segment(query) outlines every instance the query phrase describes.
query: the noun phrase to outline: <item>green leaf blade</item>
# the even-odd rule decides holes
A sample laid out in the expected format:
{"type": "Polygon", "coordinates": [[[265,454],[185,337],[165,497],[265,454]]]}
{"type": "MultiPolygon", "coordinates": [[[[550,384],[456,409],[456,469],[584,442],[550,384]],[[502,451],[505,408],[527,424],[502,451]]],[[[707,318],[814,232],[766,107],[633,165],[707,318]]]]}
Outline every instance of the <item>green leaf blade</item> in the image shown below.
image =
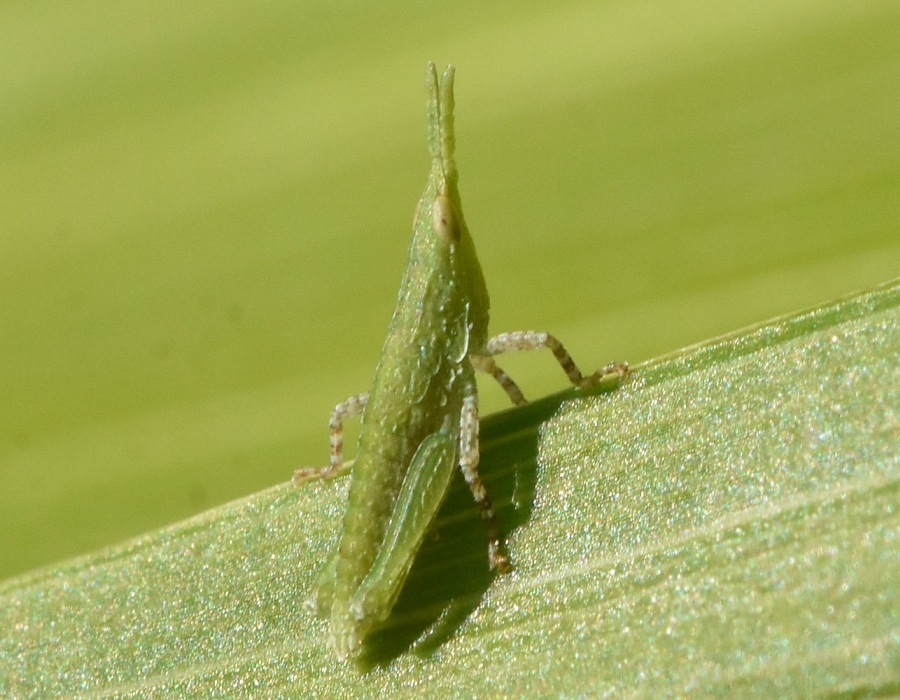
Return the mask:
{"type": "Polygon", "coordinates": [[[482,468],[499,508],[517,569],[507,577],[490,579],[477,513],[458,479],[437,521],[437,538],[425,543],[388,625],[373,636],[364,665],[338,664],[325,648],[323,626],[301,606],[317,567],[332,546],[345,498],[346,480],[271,489],[123,545],[6,582],[0,590],[0,696],[17,698],[326,697],[419,696],[424,688],[438,696],[727,695],[889,694],[900,689],[900,586],[900,474],[897,413],[900,408],[900,286],[896,282],[845,300],[683,351],[639,368],[620,389],[588,395],[569,392],[485,420],[482,468]]]}

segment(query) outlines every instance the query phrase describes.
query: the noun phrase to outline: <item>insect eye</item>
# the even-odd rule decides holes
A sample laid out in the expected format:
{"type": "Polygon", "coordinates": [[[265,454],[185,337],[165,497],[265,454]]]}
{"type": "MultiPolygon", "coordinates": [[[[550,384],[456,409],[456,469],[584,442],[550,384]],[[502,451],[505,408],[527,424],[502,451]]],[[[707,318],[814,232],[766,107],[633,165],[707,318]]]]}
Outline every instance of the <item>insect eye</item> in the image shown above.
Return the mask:
{"type": "Polygon", "coordinates": [[[433,226],[436,233],[444,240],[449,243],[457,243],[460,239],[460,230],[458,220],[452,203],[449,198],[443,195],[439,195],[435,197],[432,206],[432,212],[433,226]]]}

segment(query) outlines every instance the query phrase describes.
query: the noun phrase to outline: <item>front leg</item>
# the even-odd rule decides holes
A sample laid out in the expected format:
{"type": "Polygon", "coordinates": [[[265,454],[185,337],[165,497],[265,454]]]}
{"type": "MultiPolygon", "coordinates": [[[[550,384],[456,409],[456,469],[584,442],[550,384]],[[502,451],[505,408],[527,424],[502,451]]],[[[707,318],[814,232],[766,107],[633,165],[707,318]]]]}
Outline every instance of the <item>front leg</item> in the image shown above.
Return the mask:
{"type": "Polygon", "coordinates": [[[480,460],[479,425],[477,394],[473,377],[464,397],[460,422],[459,466],[479,509],[487,533],[488,545],[489,567],[505,574],[512,569],[509,557],[505,554],[494,507],[478,472],[477,467],[480,460]]]}
{"type": "Polygon", "coordinates": [[[561,342],[549,333],[533,331],[519,331],[499,334],[488,341],[486,349],[489,355],[470,355],[472,365],[478,370],[492,375],[506,392],[515,405],[521,405],[527,402],[516,384],[494,361],[493,356],[506,352],[549,348],[573,385],[580,388],[594,386],[608,376],[615,374],[621,379],[625,377],[629,370],[627,363],[614,362],[588,376],[583,375],[561,342]]]}
{"type": "Polygon", "coordinates": [[[329,478],[338,474],[344,465],[343,452],[343,423],[346,418],[359,415],[364,411],[368,398],[368,393],[363,393],[349,398],[335,407],[329,424],[330,446],[330,460],[328,465],[323,467],[307,467],[296,470],[292,481],[297,482],[311,478],[329,478]]]}
{"type": "Polygon", "coordinates": [[[469,357],[470,362],[475,369],[490,375],[499,383],[502,389],[506,392],[513,404],[520,406],[528,403],[519,387],[509,376],[506,372],[499,367],[492,356],[488,355],[483,355],[471,354],[469,357]]]}

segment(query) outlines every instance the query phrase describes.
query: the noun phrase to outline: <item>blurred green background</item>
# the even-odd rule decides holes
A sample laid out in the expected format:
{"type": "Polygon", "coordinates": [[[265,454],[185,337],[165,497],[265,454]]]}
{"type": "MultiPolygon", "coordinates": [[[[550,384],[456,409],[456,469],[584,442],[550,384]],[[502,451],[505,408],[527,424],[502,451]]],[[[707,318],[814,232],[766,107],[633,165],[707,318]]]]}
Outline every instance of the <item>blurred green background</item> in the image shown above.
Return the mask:
{"type": "MultiPolygon", "coordinates": [[[[637,362],[706,338],[887,280],[898,273],[900,204],[900,5],[892,1],[789,0],[773,3],[697,0],[528,3],[364,3],[225,0],[218,3],[71,0],[2,3],[0,22],[0,579],[155,528],[288,478],[294,467],[326,461],[328,416],[335,402],[367,388],[402,273],[412,214],[427,172],[423,84],[425,61],[456,64],[458,159],[465,210],[493,296],[493,330],[548,329],[560,336],[587,370],[617,357],[637,362]]],[[[549,356],[506,361],[530,396],[562,388],[566,382],[549,356]]],[[[485,386],[484,411],[506,407],[500,390],[485,386]]]]}

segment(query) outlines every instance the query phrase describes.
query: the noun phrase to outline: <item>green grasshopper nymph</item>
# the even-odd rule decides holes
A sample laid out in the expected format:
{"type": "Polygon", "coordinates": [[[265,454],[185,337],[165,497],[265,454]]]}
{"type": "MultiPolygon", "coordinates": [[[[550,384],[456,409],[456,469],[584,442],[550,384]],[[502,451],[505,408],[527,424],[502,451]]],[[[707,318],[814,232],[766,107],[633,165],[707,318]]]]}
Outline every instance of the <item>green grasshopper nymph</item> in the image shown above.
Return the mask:
{"type": "Polygon", "coordinates": [[[515,404],[527,403],[519,388],[494,361],[493,356],[512,350],[550,349],[574,386],[588,387],[611,373],[624,378],[628,365],[614,363],[588,376],[582,375],[563,346],[548,333],[529,331],[505,333],[488,340],[489,298],[477,255],[463,216],[454,159],[453,94],[454,67],[448,66],[439,80],[433,63],[428,63],[426,75],[428,139],[432,167],[416,211],[408,261],[397,302],[370,391],[336,405],[330,424],[331,455],[328,467],[299,469],[294,480],[337,475],[343,465],[343,422],[347,417],[362,414],[360,433],[339,547],[318,576],[311,606],[329,620],[328,642],[341,660],[356,650],[373,625],[388,618],[417,552],[447,492],[456,466],[460,468],[486,523],[489,567],[502,573],[511,569],[492,506],[479,475],[478,408],[475,369],[493,375],[515,404]]]}

